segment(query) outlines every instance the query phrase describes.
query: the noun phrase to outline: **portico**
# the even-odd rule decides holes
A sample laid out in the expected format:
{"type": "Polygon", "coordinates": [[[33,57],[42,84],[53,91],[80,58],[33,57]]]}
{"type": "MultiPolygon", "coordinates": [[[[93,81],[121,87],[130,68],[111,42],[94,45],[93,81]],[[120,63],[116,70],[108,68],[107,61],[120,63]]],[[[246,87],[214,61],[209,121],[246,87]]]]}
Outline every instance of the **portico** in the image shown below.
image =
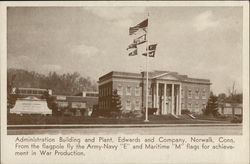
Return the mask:
{"type": "Polygon", "coordinates": [[[151,85],[152,89],[152,104],[153,108],[157,108],[157,110],[156,114],[159,115],[173,114],[174,115],[181,115],[181,83],[176,81],[172,81],[160,79],[154,79],[151,85]]]}

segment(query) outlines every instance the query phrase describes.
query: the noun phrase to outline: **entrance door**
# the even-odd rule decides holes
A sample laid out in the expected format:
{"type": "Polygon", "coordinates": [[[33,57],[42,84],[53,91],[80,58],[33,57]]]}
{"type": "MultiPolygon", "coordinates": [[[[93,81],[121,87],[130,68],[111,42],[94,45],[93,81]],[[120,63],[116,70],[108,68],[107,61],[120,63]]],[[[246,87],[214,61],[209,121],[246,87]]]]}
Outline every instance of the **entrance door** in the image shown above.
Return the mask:
{"type": "Polygon", "coordinates": [[[166,107],[165,114],[168,114],[169,112],[170,106],[169,108],[169,103],[170,102],[166,101],[166,107]]]}

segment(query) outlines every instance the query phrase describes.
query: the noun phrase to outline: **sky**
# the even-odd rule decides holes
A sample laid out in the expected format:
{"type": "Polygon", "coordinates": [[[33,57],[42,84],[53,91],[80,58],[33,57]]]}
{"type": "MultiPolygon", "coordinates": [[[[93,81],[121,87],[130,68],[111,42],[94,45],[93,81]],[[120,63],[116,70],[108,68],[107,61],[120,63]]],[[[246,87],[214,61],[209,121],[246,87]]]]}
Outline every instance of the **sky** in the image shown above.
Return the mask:
{"type": "Polygon", "coordinates": [[[78,72],[83,76],[88,76],[97,82],[99,77],[111,71],[115,71],[134,72],[138,73],[146,69],[145,64],[146,58],[140,54],[136,56],[128,56],[127,46],[131,43],[132,38],[129,35],[128,29],[146,19],[149,11],[149,16],[148,35],[150,43],[157,43],[157,48],[155,57],[149,59],[149,71],[155,70],[174,71],[195,78],[201,78],[210,79],[211,83],[211,90],[215,93],[227,93],[229,88],[235,83],[238,92],[242,92],[242,40],[243,18],[242,7],[181,7],[176,6],[168,7],[105,7],[88,6],[90,7],[9,7],[7,11],[7,64],[8,68],[19,68],[46,74],[51,71],[55,71],[59,73],[78,72]]]}

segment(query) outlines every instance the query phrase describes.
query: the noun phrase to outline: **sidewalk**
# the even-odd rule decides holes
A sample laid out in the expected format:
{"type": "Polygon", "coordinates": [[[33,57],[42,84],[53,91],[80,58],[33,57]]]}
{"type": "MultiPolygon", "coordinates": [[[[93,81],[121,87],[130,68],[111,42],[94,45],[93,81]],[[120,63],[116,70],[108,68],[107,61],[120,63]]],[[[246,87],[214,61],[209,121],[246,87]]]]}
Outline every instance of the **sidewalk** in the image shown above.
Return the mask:
{"type": "Polygon", "coordinates": [[[84,124],[86,125],[82,124],[62,125],[9,125],[8,124],[7,129],[45,129],[64,128],[129,128],[148,127],[196,127],[221,126],[242,126],[242,124],[226,124],[228,123],[222,124],[223,123],[217,124],[213,123],[203,124],[152,124],[148,123],[146,124],[84,124]]]}

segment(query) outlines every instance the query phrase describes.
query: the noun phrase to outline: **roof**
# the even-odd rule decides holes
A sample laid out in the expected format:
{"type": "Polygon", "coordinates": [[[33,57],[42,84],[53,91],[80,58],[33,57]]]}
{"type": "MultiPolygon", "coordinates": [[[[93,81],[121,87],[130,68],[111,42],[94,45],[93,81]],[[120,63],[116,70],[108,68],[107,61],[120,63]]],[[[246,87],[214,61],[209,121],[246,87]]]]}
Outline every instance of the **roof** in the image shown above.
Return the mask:
{"type": "MultiPolygon", "coordinates": [[[[163,71],[155,70],[157,71],[149,72],[148,71],[149,79],[157,79],[163,77],[167,75],[170,75],[175,77],[181,81],[183,82],[192,83],[202,83],[211,84],[209,79],[193,78],[191,78],[186,75],[181,75],[176,72],[164,71],[163,71]]],[[[99,78],[99,82],[101,82],[111,78],[111,77],[122,78],[127,77],[125,78],[135,79],[139,79],[146,78],[146,72],[137,73],[125,72],[121,72],[113,71],[104,75],[99,78]]]]}
{"type": "Polygon", "coordinates": [[[18,88],[18,90],[28,90],[41,91],[46,91],[50,89],[35,88],[18,88]]]}
{"type": "Polygon", "coordinates": [[[84,97],[80,96],[71,96],[57,95],[51,95],[56,98],[57,101],[67,101],[74,102],[72,101],[77,102],[85,102],[84,97]]]}
{"type": "Polygon", "coordinates": [[[58,97],[62,99],[56,99],[56,101],[61,101],[76,102],[86,102],[87,106],[87,107],[91,107],[96,104],[98,103],[98,97],[90,97],[74,96],[69,96],[57,95],[53,95],[54,97],[58,97]]]}

